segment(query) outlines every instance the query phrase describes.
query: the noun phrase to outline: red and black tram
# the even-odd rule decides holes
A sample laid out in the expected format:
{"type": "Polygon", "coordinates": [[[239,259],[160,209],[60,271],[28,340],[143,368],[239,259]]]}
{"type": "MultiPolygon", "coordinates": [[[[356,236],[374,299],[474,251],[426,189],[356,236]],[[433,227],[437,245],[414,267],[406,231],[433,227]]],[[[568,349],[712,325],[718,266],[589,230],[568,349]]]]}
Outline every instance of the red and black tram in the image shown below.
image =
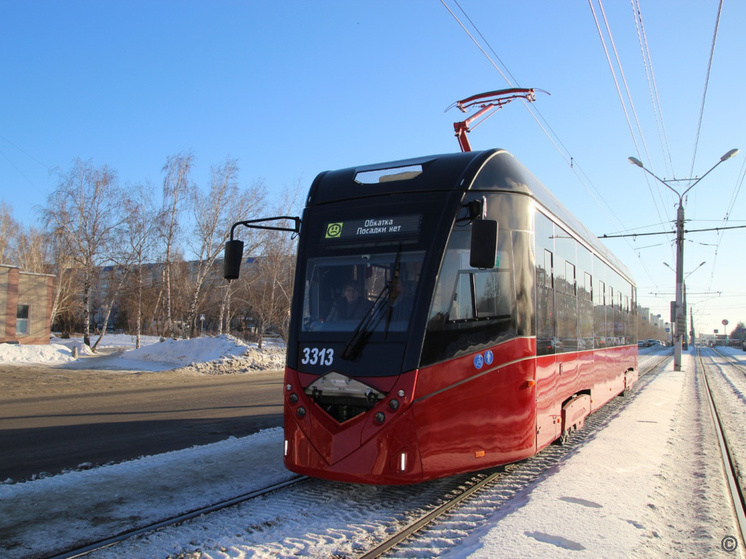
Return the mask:
{"type": "MultiPolygon", "coordinates": [[[[344,481],[381,484],[412,483],[517,461],[530,455],[581,426],[588,415],[627,388],[637,377],[636,287],[627,269],[506,150],[446,154],[321,173],[313,182],[301,220],[295,222],[300,234],[285,376],[284,461],[288,469],[311,476],[344,481]]],[[[231,265],[229,255],[240,242],[231,240],[226,251],[226,271],[231,265]]]]}

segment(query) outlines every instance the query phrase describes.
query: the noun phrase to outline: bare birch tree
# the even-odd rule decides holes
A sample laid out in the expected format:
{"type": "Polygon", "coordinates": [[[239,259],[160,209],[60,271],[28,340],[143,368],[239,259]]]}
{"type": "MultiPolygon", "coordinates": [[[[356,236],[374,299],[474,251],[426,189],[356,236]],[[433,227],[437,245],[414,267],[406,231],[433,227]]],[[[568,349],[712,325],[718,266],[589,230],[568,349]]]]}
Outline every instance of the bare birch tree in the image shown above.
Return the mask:
{"type": "Polygon", "coordinates": [[[80,266],[76,262],[63,237],[52,233],[45,236],[47,247],[51,254],[51,267],[48,271],[56,276],[54,295],[50,317],[50,324],[59,326],[63,337],[69,337],[76,322],[76,316],[82,315],[81,299],[79,291],[80,282],[80,266]]]}
{"type": "MultiPolygon", "coordinates": [[[[295,258],[297,244],[295,236],[287,232],[273,231],[263,231],[261,240],[262,252],[245,273],[246,278],[241,291],[242,298],[255,322],[258,347],[262,347],[264,338],[270,329],[275,329],[283,338],[287,340],[291,303],[294,284],[295,258]]],[[[299,186],[292,190],[286,190],[274,211],[279,215],[291,215],[297,212],[297,202],[299,194],[299,186]]]]}
{"type": "Polygon", "coordinates": [[[47,206],[41,211],[49,231],[60,239],[63,249],[69,252],[72,259],[79,267],[81,273],[83,313],[82,320],[84,343],[90,346],[91,299],[96,268],[108,260],[113,240],[113,233],[120,222],[120,202],[121,196],[116,173],[106,166],[97,169],[90,161],[85,162],[76,158],[71,170],[66,173],[60,172],[57,187],[49,197],[47,206]]]}
{"type": "Polygon", "coordinates": [[[163,203],[162,212],[163,216],[162,235],[165,243],[164,279],[163,284],[167,327],[172,338],[176,338],[176,333],[173,315],[173,297],[172,282],[174,253],[178,248],[177,244],[179,239],[180,227],[179,218],[189,200],[189,196],[191,188],[191,172],[194,159],[193,154],[179,154],[168,158],[163,170],[165,174],[163,185],[163,203]]]}
{"type": "Polygon", "coordinates": [[[255,183],[248,189],[240,191],[238,187],[238,169],[236,161],[229,159],[221,165],[211,169],[211,184],[208,192],[204,195],[196,188],[193,193],[194,198],[195,238],[197,242],[192,244],[197,259],[192,294],[187,315],[187,322],[191,337],[195,334],[200,293],[206,281],[210,275],[216,276],[214,266],[216,260],[222,253],[225,242],[229,236],[232,223],[241,219],[249,212],[262,211],[265,193],[262,182],[255,183]]]}
{"type": "Polygon", "coordinates": [[[155,245],[155,238],[153,234],[162,218],[153,205],[153,190],[150,183],[138,186],[125,197],[124,203],[126,214],[123,232],[131,254],[131,264],[136,282],[135,305],[135,326],[136,348],[140,348],[142,329],[144,277],[143,271],[146,261],[151,255],[155,245]]]}
{"type": "Polygon", "coordinates": [[[18,231],[13,250],[14,256],[13,258],[19,267],[26,271],[34,273],[54,273],[52,267],[52,255],[48,243],[48,236],[33,227],[25,227],[21,226],[18,231]]]}
{"type": "Polygon", "coordinates": [[[15,263],[12,254],[12,244],[18,233],[19,226],[12,215],[12,207],[3,201],[0,201],[0,263],[15,263]]]}

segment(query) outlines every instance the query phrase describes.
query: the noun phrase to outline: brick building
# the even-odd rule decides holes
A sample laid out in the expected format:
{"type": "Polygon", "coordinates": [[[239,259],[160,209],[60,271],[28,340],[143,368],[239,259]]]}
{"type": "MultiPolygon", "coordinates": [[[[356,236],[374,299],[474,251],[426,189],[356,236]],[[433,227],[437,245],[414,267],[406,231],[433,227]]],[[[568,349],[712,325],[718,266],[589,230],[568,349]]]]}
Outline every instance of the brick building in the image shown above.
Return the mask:
{"type": "Polygon", "coordinates": [[[14,266],[0,264],[0,342],[17,342],[23,344],[36,344],[49,343],[50,331],[50,319],[54,297],[54,284],[55,276],[51,275],[24,272],[14,266]]]}

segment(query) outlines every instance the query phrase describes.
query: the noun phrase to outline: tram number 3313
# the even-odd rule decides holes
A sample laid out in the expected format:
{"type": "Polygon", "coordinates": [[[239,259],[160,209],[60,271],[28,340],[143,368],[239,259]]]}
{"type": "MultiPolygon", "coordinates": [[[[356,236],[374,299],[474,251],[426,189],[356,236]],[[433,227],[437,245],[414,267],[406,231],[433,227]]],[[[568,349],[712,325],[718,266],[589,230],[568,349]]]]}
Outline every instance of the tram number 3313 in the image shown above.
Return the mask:
{"type": "Polygon", "coordinates": [[[315,365],[332,366],[334,355],[334,350],[331,348],[327,348],[307,347],[303,349],[301,363],[305,365],[315,365]]]}

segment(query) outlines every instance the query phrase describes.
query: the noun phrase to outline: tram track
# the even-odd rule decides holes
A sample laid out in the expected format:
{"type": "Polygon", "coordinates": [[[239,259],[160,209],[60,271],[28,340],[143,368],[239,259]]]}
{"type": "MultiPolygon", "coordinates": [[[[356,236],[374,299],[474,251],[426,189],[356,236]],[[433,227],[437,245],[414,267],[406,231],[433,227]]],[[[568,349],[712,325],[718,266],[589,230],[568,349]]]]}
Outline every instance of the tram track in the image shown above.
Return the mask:
{"type": "MultiPolygon", "coordinates": [[[[421,534],[434,529],[449,535],[442,540],[454,542],[464,535],[463,518],[486,518],[507,504],[520,493],[541,480],[541,476],[595,436],[635,398],[656,375],[671,356],[666,355],[640,374],[638,382],[627,396],[617,398],[590,416],[582,430],[572,435],[566,445],[551,445],[535,456],[523,461],[483,472],[448,478],[420,486],[406,486],[366,489],[375,493],[376,497],[390,501],[392,509],[399,507],[397,512],[376,520],[365,520],[373,527],[355,535],[359,543],[342,556],[366,558],[397,556],[398,551],[417,545],[421,534]]],[[[251,526],[276,525],[277,532],[296,521],[283,513],[276,512],[292,509],[294,503],[312,503],[320,499],[344,501],[351,490],[348,485],[300,477],[166,519],[53,555],[52,559],[88,556],[125,542],[171,527],[187,524],[189,520],[205,515],[216,513],[273,493],[269,498],[276,502],[264,517],[260,513],[251,526]],[[298,485],[303,480],[308,484],[298,485]]],[[[282,556],[284,552],[279,546],[277,555],[282,556]]],[[[116,546],[110,551],[116,556],[116,546]]]]}
{"type": "MultiPolygon", "coordinates": [[[[738,456],[729,438],[729,430],[721,412],[724,404],[721,400],[720,409],[708,377],[707,370],[701,350],[698,348],[696,361],[705,387],[705,393],[712,418],[721,455],[725,476],[742,542],[746,542],[746,492],[743,485],[743,478],[740,472],[739,463],[744,458],[738,456]]],[[[732,367],[746,375],[746,369],[728,356],[715,350],[710,350],[719,357],[725,359],[728,367],[732,367]]],[[[726,382],[738,393],[737,389],[725,374],[722,367],[713,361],[710,370],[716,369],[726,382]]],[[[741,406],[746,405],[746,401],[742,401],[741,406]]],[[[739,393],[742,400],[744,395],[739,393]]],[[[732,429],[730,435],[733,436],[732,429]]]]}
{"type": "Polygon", "coordinates": [[[633,401],[635,396],[647,386],[663,368],[671,356],[667,355],[658,359],[641,373],[637,384],[633,390],[607,404],[588,418],[583,429],[571,435],[568,442],[562,445],[551,445],[528,459],[483,474],[483,478],[463,490],[459,495],[435,508],[361,555],[356,559],[369,559],[418,556],[417,552],[424,548],[436,555],[447,550],[434,550],[432,540],[443,542],[448,549],[469,534],[462,529],[467,517],[472,524],[474,518],[486,519],[492,517],[509,502],[521,493],[540,481],[542,475],[557,465],[595,436],[633,401]],[[424,545],[417,541],[428,531],[438,531],[436,535],[427,537],[428,543],[424,545]]]}
{"type": "Polygon", "coordinates": [[[712,351],[727,362],[731,366],[739,371],[746,376],[746,367],[742,365],[739,361],[730,355],[726,353],[720,351],[715,347],[710,349],[712,351]]]}
{"type": "Polygon", "coordinates": [[[116,535],[67,550],[49,557],[49,559],[71,559],[86,556],[94,552],[102,550],[134,537],[166,527],[176,525],[183,522],[255,499],[307,480],[306,476],[299,476],[289,480],[274,484],[270,486],[189,511],[160,521],[126,531],[116,535]]]}

